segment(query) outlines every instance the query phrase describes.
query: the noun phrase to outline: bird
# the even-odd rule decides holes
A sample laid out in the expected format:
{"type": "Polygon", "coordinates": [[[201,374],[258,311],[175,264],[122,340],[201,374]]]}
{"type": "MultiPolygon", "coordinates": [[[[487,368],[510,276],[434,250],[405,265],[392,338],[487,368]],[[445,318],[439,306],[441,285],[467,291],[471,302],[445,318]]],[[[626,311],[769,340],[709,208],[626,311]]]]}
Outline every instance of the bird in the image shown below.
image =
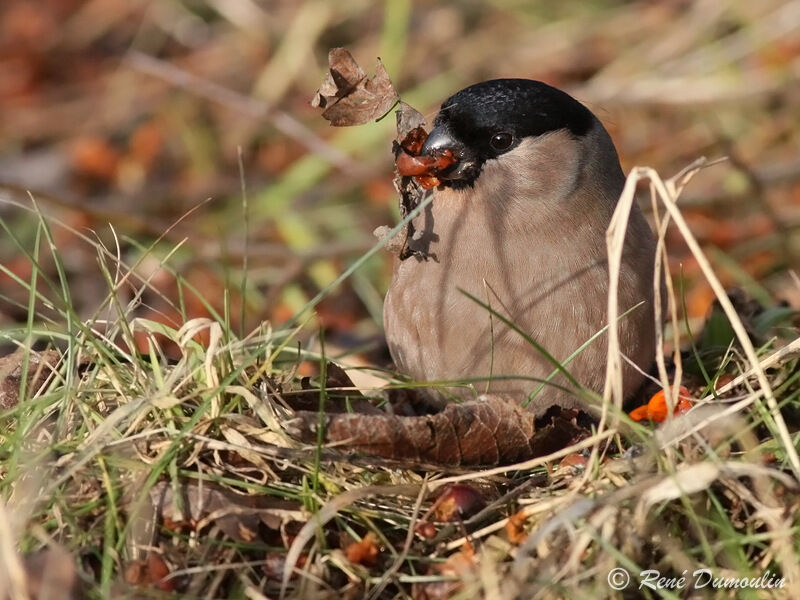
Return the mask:
{"type": "MultiPolygon", "coordinates": [[[[470,85],[444,101],[419,152],[422,157],[446,156],[454,158],[438,173],[432,200],[412,222],[415,235],[408,239],[408,258],[394,257],[392,277],[384,302],[384,325],[388,347],[396,370],[419,382],[429,382],[428,393],[440,402],[474,400],[482,394],[493,394],[524,405],[537,416],[554,406],[597,411],[561,372],[542,388],[541,384],[555,369],[543,349],[566,368],[582,387],[600,393],[604,388],[608,342],[606,328],[609,284],[606,232],[626,180],[614,143],[602,123],[585,105],[563,91],[539,81],[524,79],[496,79],[470,85]]],[[[623,393],[627,399],[638,389],[655,358],[654,276],[655,237],[641,210],[634,204],[628,221],[619,280],[619,312],[631,311],[618,321],[620,349],[628,361],[623,361],[623,393]]]]}

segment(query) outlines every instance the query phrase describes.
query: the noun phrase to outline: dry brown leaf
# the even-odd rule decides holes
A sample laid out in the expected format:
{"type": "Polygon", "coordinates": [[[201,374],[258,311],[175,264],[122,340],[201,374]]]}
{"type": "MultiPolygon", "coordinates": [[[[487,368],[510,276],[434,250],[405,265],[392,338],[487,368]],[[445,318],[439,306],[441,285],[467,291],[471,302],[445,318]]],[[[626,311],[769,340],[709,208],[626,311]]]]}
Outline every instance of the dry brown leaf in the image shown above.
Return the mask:
{"type": "MultiPolygon", "coordinates": [[[[325,442],[340,443],[349,450],[396,460],[407,460],[453,466],[467,466],[508,464],[547,454],[564,447],[587,432],[573,421],[560,414],[551,418],[550,422],[536,429],[532,414],[506,398],[495,396],[486,396],[479,400],[460,404],[448,404],[441,412],[426,416],[402,417],[394,415],[334,414],[325,416],[325,442]]],[[[299,411],[287,426],[291,433],[302,440],[311,443],[316,442],[319,416],[316,412],[299,411]]]]}
{"type": "Polygon", "coordinates": [[[381,118],[387,114],[398,101],[399,97],[383,64],[378,58],[374,77],[369,78],[346,49],[334,48],[329,51],[329,71],[310,105],[324,109],[322,116],[334,126],[351,126],[364,124],[381,118]]]}
{"type": "Polygon", "coordinates": [[[276,498],[240,495],[207,483],[200,484],[192,482],[183,485],[179,491],[181,498],[178,504],[172,484],[161,482],[152,488],[150,494],[154,506],[167,528],[173,530],[195,530],[212,521],[231,539],[238,541],[251,542],[259,537],[258,531],[261,523],[272,529],[278,529],[285,518],[294,516],[301,518],[299,511],[299,503],[276,498]]]}

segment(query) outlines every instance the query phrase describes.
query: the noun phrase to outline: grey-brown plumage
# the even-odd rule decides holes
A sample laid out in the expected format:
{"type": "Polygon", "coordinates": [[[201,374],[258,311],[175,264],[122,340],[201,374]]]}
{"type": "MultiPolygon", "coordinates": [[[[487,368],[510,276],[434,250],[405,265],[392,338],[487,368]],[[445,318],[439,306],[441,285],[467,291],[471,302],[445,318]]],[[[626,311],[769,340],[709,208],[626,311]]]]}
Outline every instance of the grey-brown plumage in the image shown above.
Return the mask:
{"type": "MultiPolygon", "coordinates": [[[[418,236],[410,242],[412,250],[421,250],[433,258],[396,259],[392,282],[385,301],[384,322],[390,350],[398,370],[422,382],[487,378],[470,389],[454,386],[448,390],[463,398],[486,392],[510,395],[522,403],[554,366],[521,336],[461,292],[467,291],[515,323],[561,362],[607,324],[607,273],[605,233],[625,181],[615,148],[604,127],[589,110],[563,92],[539,82],[524,80],[494,80],[466,88],[444,103],[422,152],[432,154],[450,149],[459,161],[440,176],[443,180],[427,210],[414,221],[418,236]]],[[[619,288],[620,313],[641,302],[645,303],[618,323],[623,354],[646,372],[654,359],[653,273],[654,237],[640,210],[635,206],[629,223],[619,288]]],[[[566,366],[584,387],[603,391],[607,346],[605,333],[566,366]]],[[[530,405],[537,414],[551,405],[583,406],[575,395],[548,385],[530,405]]],[[[624,389],[627,396],[641,384],[642,375],[627,365],[624,370],[624,389]]],[[[569,386],[561,375],[553,383],[569,386]]]]}

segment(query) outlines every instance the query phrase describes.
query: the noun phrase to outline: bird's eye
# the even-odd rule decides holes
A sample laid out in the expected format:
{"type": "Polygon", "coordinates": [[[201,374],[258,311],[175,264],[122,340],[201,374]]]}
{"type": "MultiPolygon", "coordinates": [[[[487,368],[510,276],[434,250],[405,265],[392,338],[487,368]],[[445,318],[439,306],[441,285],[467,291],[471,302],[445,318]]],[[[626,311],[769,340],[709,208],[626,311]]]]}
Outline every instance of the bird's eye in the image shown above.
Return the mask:
{"type": "Polygon", "coordinates": [[[490,145],[494,150],[499,151],[503,151],[508,149],[512,145],[513,141],[513,137],[511,133],[505,132],[501,132],[492,136],[490,141],[490,145]]]}

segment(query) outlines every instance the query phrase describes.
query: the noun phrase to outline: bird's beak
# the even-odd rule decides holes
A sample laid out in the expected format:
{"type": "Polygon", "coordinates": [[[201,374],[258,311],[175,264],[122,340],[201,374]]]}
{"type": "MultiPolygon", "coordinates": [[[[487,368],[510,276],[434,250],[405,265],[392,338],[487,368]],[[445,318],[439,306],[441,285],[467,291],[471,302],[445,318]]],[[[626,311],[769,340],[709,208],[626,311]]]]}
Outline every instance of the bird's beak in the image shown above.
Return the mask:
{"type": "Polygon", "coordinates": [[[476,167],[476,162],[472,160],[464,144],[456,138],[452,134],[446,126],[442,125],[433,128],[426,139],[420,151],[420,156],[440,156],[449,151],[456,160],[451,166],[437,173],[438,178],[444,180],[456,180],[467,179],[474,174],[476,167]]]}

